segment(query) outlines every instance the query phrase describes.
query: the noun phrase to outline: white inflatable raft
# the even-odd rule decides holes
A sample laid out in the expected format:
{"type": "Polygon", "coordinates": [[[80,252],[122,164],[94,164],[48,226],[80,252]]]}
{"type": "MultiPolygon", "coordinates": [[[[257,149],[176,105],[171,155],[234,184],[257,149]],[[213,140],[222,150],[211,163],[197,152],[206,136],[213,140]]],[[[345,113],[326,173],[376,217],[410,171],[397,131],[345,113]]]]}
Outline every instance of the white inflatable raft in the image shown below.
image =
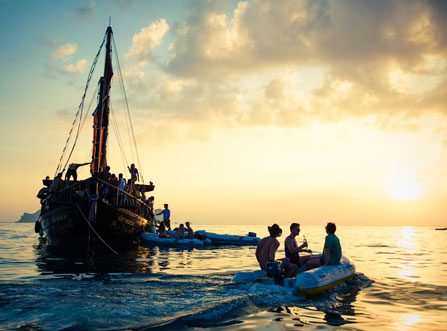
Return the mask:
{"type": "Polygon", "coordinates": [[[238,246],[253,245],[258,245],[260,238],[253,236],[242,236],[222,234],[218,234],[209,232],[202,230],[196,231],[197,234],[203,235],[212,242],[213,245],[234,245],[238,246]]]}
{"type": "Polygon", "coordinates": [[[211,244],[211,240],[188,239],[164,238],[160,238],[157,234],[145,232],[140,235],[140,237],[143,243],[151,245],[170,247],[198,247],[198,248],[207,246],[211,244]]]}
{"type": "MultiPolygon", "coordinates": [[[[340,265],[330,266],[323,266],[300,273],[294,278],[284,278],[284,286],[292,288],[294,292],[307,296],[312,296],[317,295],[334,287],[346,281],[355,275],[355,267],[347,258],[343,257],[342,258],[340,265]]],[[[267,277],[265,270],[258,270],[250,272],[238,272],[233,278],[233,282],[260,282],[268,284],[274,284],[274,279],[267,277]]]]}

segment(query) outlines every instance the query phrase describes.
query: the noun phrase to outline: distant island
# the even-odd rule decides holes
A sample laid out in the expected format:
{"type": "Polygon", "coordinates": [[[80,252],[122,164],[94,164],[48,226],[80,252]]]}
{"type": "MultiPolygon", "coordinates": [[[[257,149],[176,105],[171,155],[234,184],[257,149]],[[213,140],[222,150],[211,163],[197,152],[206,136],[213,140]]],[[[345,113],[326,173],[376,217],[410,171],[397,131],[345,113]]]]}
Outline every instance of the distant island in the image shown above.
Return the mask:
{"type": "Polygon", "coordinates": [[[27,223],[34,222],[38,219],[40,212],[40,210],[38,210],[34,213],[27,213],[25,212],[17,222],[18,223],[27,223]]]}

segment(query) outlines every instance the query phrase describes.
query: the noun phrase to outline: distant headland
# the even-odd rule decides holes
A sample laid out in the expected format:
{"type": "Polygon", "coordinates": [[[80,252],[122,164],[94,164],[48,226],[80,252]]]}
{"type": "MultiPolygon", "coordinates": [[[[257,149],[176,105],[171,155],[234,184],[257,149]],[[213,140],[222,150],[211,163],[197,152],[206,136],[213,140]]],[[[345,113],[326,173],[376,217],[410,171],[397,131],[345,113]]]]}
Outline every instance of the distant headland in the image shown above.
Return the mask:
{"type": "Polygon", "coordinates": [[[25,212],[17,222],[18,223],[25,223],[34,222],[38,219],[40,211],[40,210],[35,211],[37,212],[31,213],[27,213],[25,212]]]}

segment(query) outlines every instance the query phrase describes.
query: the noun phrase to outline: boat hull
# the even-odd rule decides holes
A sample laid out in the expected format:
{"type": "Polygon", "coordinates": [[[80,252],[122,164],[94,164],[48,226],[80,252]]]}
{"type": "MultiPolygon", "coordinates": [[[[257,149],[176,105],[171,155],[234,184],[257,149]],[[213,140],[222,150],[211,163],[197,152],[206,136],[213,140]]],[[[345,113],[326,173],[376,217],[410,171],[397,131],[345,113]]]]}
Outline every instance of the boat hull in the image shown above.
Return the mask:
{"type": "Polygon", "coordinates": [[[128,246],[137,242],[139,236],[144,230],[149,222],[146,219],[128,210],[109,206],[103,202],[98,202],[97,212],[95,220],[90,227],[86,218],[89,214],[88,202],[63,206],[55,207],[50,211],[41,213],[39,220],[41,228],[41,232],[46,239],[49,245],[62,246],[68,246],[88,244],[90,239],[101,237],[104,241],[110,245],[128,246]],[[91,228],[95,230],[97,234],[92,231],[91,228]]]}
{"type": "Polygon", "coordinates": [[[257,237],[243,236],[220,234],[213,233],[201,230],[195,232],[195,233],[206,236],[207,239],[210,239],[213,245],[225,245],[242,246],[246,246],[257,245],[261,239],[257,237]]]}
{"type": "Polygon", "coordinates": [[[339,265],[329,266],[323,266],[298,274],[293,283],[292,281],[291,287],[293,286],[295,290],[301,294],[308,296],[312,296],[320,294],[346,281],[355,275],[355,267],[347,258],[343,257],[339,265]]]}
{"type": "Polygon", "coordinates": [[[140,238],[144,244],[153,245],[153,246],[176,247],[180,248],[182,247],[189,248],[194,247],[198,248],[207,246],[211,245],[211,241],[207,240],[201,240],[194,238],[177,239],[175,238],[160,238],[157,234],[145,232],[140,235],[140,238]]]}
{"type": "MultiPolygon", "coordinates": [[[[284,278],[283,286],[292,288],[291,289],[296,293],[306,296],[313,296],[318,295],[338,285],[343,283],[351,278],[355,275],[355,267],[347,258],[343,257],[341,263],[335,266],[323,266],[300,273],[294,278],[284,278]]],[[[276,281],[272,278],[268,278],[264,270],[255,270],[257,271],[245,272],[238,272],[233,278],[233,282],[260,282],[266,284],[274,285],[276,281]]]]}

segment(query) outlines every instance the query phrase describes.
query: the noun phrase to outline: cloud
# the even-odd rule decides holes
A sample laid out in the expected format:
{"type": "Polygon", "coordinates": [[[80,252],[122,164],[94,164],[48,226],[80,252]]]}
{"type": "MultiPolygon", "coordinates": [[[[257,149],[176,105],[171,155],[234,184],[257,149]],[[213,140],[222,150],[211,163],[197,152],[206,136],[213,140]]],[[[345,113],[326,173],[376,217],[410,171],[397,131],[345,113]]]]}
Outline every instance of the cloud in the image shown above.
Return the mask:
{"type": "Polygon", "coordinates": [[[287,0],[279,2],[273,0],[239,2],[230,17],[219,5],[204,3],[189,18],[186,24],[176,31],[177,39],[171,48],[173,53],[168,69],[175,74],[190,75],[203,75],[209,73],[233,73],[258,70],[270,65],[306,65],[310,63],[334,66],[340,64],[360,65],[394,58],[408,66],[418,62],[422,56],[428,53],[445,53],[447,44],[442,19],[447,19],[446,14],[440,14],[436,8],[437,2],[414,1],[409,3],[405,1],[375,1],[349,0],[332,2],[324,1],[303,1],[287,0]]]}
{"type": "MultiPolygon", "coordinates": [[[[416,130],[423,125],[423,116],[445,116],[447,111],[447,42],[442,23],[446,15],[442,11],[444,4],[434,1],[333,1],[254,1],[236,3],[232,8],[227,1],[198,2],[191,10],[184,23],[174,23],[171,28],[164,20],[155,21],[135,34],[126,58],[127,63],[123,71],[126,82],[130,81],[129,100],[149,125],[144,129],[154,140],[173,139],[182,132],[188,136],[206,122],[210,132],[216,127],[268,125],[301,127],[320,120],[330,122],[353,118],[360,119],[384,129],[399,127],[406,130],[416,130]],[[168,41],[165,36],[170,29],[168,59],[161,60],[152,54],[155,48],[168,41]],[[167,132],[166,125],[174,129],[167,132]]],[[[201,132],[200,137],[207,137],[207,132],[201,132]]]]}
{"type": "Polygon", "coordinates": [[[74,54],[76,53],[77,49],[77,44],[67,43],[65,44],[60,46],[55,49],[52,53],[51,57],[55,60],[64,60],[69,58],[74,54]]]}
{"type": "Polygon", "coordinates": [[[84,4],[75,8],[74,9],[75,13],[80,16],[83,17],[87,17],[91,15],[95,12],[96,6],[96,1],[94,0],[87,0],[84,4]]]}
{"type": "MultiPolygon", "coordinates": [[[[171,75],[197,79],[206,83],[212,80],[233,80],[244,75],[258,74],[261,78],[263,73],[286,68],[298,70],[318,66],[326,70],[320,86],[306,95],[308,102],[297,102],[294,107],[332,120],[346,116],[361,116],[387,113],[391,114],[405,112],[418,116],[425,111],[445,112],[445,101],[433,106],[447,79],[447,34],[443,24],[447,19],[446,5],[441,1],[363,1],[359,0],[329,1],[255,1],[239,2],[230,13],[221,2],[204,2],[191,13],[186,23],[175,30],[175,39],[170,48],[170,59],[165,68],[171,75]]],[[[266,94],[251,106],[259,109],[260,116],[254,116],[255,109],[248,112],[254,115],[247,118],[265,118],[269,108],[272,113],[283,114],[285,103],[278,104],[281,98],[270,99],[266,94]]],[[[280,80],[269,82],[268,93],[278,92],[280,80]]],[[[277,124],[278,116],[266,116],[277,124]]]]}
{"type": "Polygon", "coordinates": [[[85,59],[81,59],[76,62],[71,64],[66,65],[64,69],[64,72],[71,74],[75,74],[84,72],[87,68],[89,64],[87,60],[85,59]]]}
{"type": "Polygon", "coordinates": [[[128,58],[133,58],[142,59],[151,57],[153,49],[157,47],[169,29],[169,26],[165,19],[161,19],[155,22],[154,22],[147,26],[142,28],[140,32],[134,35],[132,39],[132,44],[127,54],[128,58]]]}

